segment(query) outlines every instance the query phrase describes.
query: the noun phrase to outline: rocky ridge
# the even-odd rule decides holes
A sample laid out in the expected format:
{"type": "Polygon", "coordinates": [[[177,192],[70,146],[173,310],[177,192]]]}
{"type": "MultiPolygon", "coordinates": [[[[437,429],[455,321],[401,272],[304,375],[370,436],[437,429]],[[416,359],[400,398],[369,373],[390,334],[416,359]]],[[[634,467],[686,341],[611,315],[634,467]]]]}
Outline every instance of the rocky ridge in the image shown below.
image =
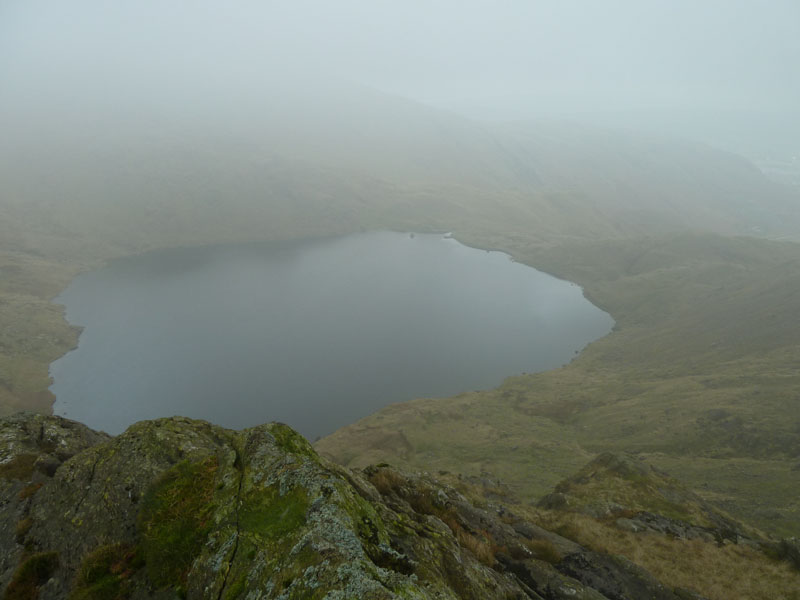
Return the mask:
{"type": "Polygon", "coordinates": [[[409,475],[382,464],[359,472],[346,470],[318,456],[306,440],[284,425],[274,423],[234,432],[203,422],[178,417],[137,423],[115,438],[55,416],[20,414],[0,420],[0,586],[5,598],[212,598],[216,599],[369,598],[658,599],[697,598],[689,591],[672,589],[624,558],[593,551],[530,522],[494,503],[476,503],[427,474],[409,475]]]}

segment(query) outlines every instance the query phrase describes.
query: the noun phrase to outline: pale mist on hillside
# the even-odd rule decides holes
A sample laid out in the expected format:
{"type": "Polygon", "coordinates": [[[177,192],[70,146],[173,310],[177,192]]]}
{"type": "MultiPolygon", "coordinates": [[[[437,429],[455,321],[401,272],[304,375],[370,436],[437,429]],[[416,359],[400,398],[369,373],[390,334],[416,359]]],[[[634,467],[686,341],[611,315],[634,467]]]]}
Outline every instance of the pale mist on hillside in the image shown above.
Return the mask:
{"type": "MultiPolygon", "coordinates": [[[[143,0],[138,2],[6,0],[0,4],[0,168],[9,218],[25,219],[21,205],[52,207],[55,189],[60,202],[138,207],[143,203],[173,202],[180,213],[186,204],[206,208],[224,196],[261,205],[290,197],[312,209],[358,195],[383,198],[404,207],[422,197],[434,203],[431,228],[456,196],[471,209],[497,193],[520,212],[520,197],[540,199],[536,210],[554,211],[561,195],[573,199],[594,195],[597,212],[578,234],[612,234],[588,229],[606,221],[629,233],[682,227],[700,189],[710,205],[688,221],[719,231],[763,231],[783,223],[796,198],[785,194],[800,182],[800,69],[800,4],[794,0],[755,1],[617,0],[598,2],[551,0],[461,1],[288,0],[227,2],[204,0],[143,0]],[[764,192],[763,173],[787,186],[764,192]],[[762,198],[771,216],[752,219],[761,209],[753,198],[762,198]]],[[[129,218],[104,213],[107,222],[129,218]]]]}

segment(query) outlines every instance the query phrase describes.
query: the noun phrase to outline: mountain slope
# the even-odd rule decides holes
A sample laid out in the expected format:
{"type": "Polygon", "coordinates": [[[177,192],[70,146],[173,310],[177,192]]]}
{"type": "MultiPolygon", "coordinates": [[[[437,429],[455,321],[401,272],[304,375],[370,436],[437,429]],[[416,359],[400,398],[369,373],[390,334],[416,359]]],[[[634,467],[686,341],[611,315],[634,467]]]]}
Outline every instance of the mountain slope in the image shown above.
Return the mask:
{"type": "Polygon", "coordinates": [[[332,84],[322,88],[290,87],[232,112],[211,113],[193,118],[177,115],[95,115],[89,122],[64,115],[50,127],[23,121],[6,123],[4,141],[0,145],[1,211],[9,221],[9,234],[21,229],[24,236],[53,237],[70,249],[81,235],[101,249],[110,245],[134,250],[169,245],[336,233],[362,227],[399,227],[470,231],[491,229],[506,235],[524,235],[534,243],[627,236],[690,229],[722,233],[797,234],[800,210],[797,194],[770,182],[745,160],[698,144],[561,123],[528,123],[505,126],[477,123],[447,112],[368,90],[332,84]]]}
{"type": "Polygon", "coordinates": [[[407,476],[383,465],[358,475],[319,458],[304,439],[284,425],[272,424],[236,432],[179,417],[139,423],[115,439],[96,433],[79,424],[55,417],[21,415],[0,421],[0,485],[2,520],[0,531],[0,583],[6,598],[248,598],[561,598],[678,600],[688,593],[665,586],[633,563],[588,549],[493,506],[477,507],[454,489],[425,476],[407,476]]]}
{"type": "Polygon", "coordinates": [[[318,442],[317,450],[343,464],[357,466],[382,460],[411,468],[447,469],[474,476],[483,471],[494,473],[525,497],[538,498],[586,462],[595,453],[606,451],[636,451],[724,505],[728,511],[769,531],[797,536],[800,511],[796,491],[800,485],[797,438],[800,379],[797,372],[800,333],[795,315],[800,311],[800,248],[795,244],[691,234],[605,242],[512,253],[525,262],[584,285],[588,297],[615,317],[615,331],[590,345],[566,367],[548,372],[511,377],[495,390],[469,392],[449,399],[421,400],[390,406],[318,442]]]}

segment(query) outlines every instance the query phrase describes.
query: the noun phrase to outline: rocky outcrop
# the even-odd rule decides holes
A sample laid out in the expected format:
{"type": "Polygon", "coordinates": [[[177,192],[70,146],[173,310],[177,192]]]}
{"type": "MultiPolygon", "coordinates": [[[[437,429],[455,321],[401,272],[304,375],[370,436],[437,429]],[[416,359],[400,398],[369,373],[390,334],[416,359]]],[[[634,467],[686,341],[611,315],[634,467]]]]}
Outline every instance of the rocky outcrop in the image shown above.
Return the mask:
{"type": "Polygon", "coordinates": [[[621,529],[636,533],[644,532],[664,534],[674,538],[689,540],[699,538],[707,541],[758,544],[761,538],[758,532],[736,521],[663,472],[629,454],[605,452],[589,463],[576,474],[560,482],[553,492],[538,500],[538,507],[554,510],[569,510],[582,513],[601,520],[612,521],[621,529]]]}
{"type": "Polygon", "coordinates": [[[226,430],[201,421],[175,418],[137,423],[115,439],[62,418],[37,415],[19,415],[0,421],[0,588],[8,599],[214,598],[219,599],[473,598],[602,600],[650,597],[669,600],[681,597],[638,567],[618,558],[591,551],[491,505],[475,506],[457,491],[426,475],[406,475],[384,464],[355,473],[321,459],[306,440],[284,425],[274,423],[240,431],[226,430]]]}
{"type": "Polygon", "coordinates": [[[81,452],[109,440],[109,436],[95,432],[83,425],[72,421],[36,414],[21,413],[0,420],[0,583],[7,584],[11,573],[16,569],[26,551],[25,542],[34,524],[31,512],[34,497],[50,482],[63,464],[81,452]]]}

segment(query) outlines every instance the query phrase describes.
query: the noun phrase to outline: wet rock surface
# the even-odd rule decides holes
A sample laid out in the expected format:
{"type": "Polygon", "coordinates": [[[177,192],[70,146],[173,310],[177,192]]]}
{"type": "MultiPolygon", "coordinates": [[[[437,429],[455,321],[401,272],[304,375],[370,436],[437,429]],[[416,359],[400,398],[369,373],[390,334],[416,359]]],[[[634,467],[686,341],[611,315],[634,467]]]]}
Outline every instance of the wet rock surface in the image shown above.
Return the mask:
{"type": "Polygon", "coordinates": [[[425,474],[409,475],[382,464],[354,473],[320,458],[305,439],[286,426],[274,423],[234,432],[204,422],[177,417],[139,423],[113,438],[62,418],[20,414],[0,421],[0,586],[5,598],[212,598],[216,599],[369,598],[637,599],[647,597],[666,599],[687,597],[661,584],[640,568],[620,558],[594,552],[490,504],[478,507],[456,490],[425,474]]]}

